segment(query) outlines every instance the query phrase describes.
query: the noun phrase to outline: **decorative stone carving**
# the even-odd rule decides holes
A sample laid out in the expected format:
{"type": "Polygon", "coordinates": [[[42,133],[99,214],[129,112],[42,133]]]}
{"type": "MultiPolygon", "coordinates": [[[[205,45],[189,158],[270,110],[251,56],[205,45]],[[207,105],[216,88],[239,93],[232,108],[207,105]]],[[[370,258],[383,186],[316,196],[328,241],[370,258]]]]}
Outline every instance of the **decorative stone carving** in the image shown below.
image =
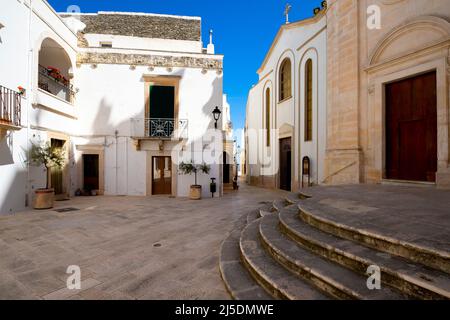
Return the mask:
{"type": "Polygon", "coordinates": [[[133,142],[134,146],[136,151],[140,151],[141,149],[141,141],[138,139],[134,139],[133,142]]]}
{"type": "Polygon", "coordinates": [[[78,47],[83,48],[87,48],[89,45],[87,41],[84,36],[84,33],[80,32],[77,32],[77,39],[78,39],[77,43],[78,47]]]}
{"type": "Polygon", "coordinates": [[[177,67],[186,67],[221,70],[223,69],[223,63],[221,59],[203,58],[184,56],[162,56],[154,55],[132,54],[113,53],[93,52],[81,52],[77,54],[77,63],[82,64],[119,64],[155,66],[166,67],[170,68],[177,67]]]}

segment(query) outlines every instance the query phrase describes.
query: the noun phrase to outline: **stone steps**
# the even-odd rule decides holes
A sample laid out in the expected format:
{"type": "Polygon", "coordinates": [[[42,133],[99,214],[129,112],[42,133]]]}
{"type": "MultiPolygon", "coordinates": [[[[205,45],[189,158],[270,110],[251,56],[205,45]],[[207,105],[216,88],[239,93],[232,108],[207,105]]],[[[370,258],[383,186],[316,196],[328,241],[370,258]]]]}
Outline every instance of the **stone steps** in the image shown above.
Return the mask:
{"type": "Polygon", "coordinates": [[[306,248],[301,246],[281,233],[278,227],[278,214],[273,214],[262,218],[259,227],[262,240],[264,246],[274,259],[286,268],[311,283],[322,291],[337,299],[385,300],[395,300],[408,298],[392,290],[388,287],[384,287],[380,290],[369,290],[366,285],[367,277],[358,274],[310,251],[306,248]]]}
{"type": "Polygon", "coordinates": [[[362,275],[366,273],[367,268],[371,265],[379,266],[382,274],[381,278],[384,283],[396,288],[406,293],[410,296],[423,299],[446,299],[450,298],[450,278],[445,273],[427,268],[421,265],[393,255],[372,249],[355,242],[334,236],[313,227],[300,219],[298,211],[295,208],[290,210],[283,210],[279,216],[279,226],[282,232],[302,246],[318,255],[333,261],[362,275]]]}
{"type": "MultiPolygon", "coordinates": [[[[414,258],[406,259],[400,254],[388,253],[385,246],[378,247],[379,242],[370,242],[362,237],[368,233],[333,221],[328,221],[314,210],[314,198],[304,194],[289,194],[285,199],[277,200],[272,203],[243,216],[241,223],[222,245],[220,268],[226,287],[234,299],[298,299],[302,300],[323,299],[382,299],[393,300],[413,298],[420,299],[450,299],[450,279],[449,274],[416,262],[414,258]],[[372,265],[380,266],[382,286],[381,290],[369,290],[366,284],[368,276],[365,271],[372,265]]],[[[375,234],[370,236],[383,237],[375,234]]]]}
{"type": "MultiPolygon", "coordinates": [[[[246,226],[246,221],[241,220],[237,224],[234,230],[222,244],[220,251],[219,265],[221,276],[227,290],[232,298],[236,300],[269,300],[273,298],[262,288],[258,285],[244,266],[241,261],[241,255],[239,241],[242,229],[246,226]]],[[[251,211],[248,216],[253,213],[251,211]]],[[[245,215],[244,218],[248,219],[245,215]]]]}
{"type": "MultiPolygon", "coordinates": [[[[320,230],[348,240],[355,241],[364,245],[393,255],[402,257],[414,262],[422,264],[431,268],[439,270],[450,274],[450,253],[441,251],[431,248],[425,247],[399,240],[373,232],[365,229],[361,229],[346,225],[330,219],[323,212],[324,208],[313,201],[307,201],[299,204],[300,215],[301,219],[310,225],[320,230]]],[[[339,209],[333,208],[333,213],[345,215],[345,211],[341,212],[339,209]]]]}
{"type": "Polygon", "coordinates": [[[249,224],[255,220],[260,218],[261,217],[260,213],[260,209],[256,209],[258,210],[254,210],[248,213],[246,219],[247,224],[249,224]]]}
{"type": "Polygon", "coordinates": [[[302,300],[318,300],[327,299],[329,298],[306,282],[300,279],[284,268],[274,260],[271,257],[262,246],[259,236],[259,226],[260,220],[256,220],[246,227],[242,232],[240,239],[240,246],[242,258],[244,263],[257,282],[263,287],[275,298],[279,299],[302,300]]]}

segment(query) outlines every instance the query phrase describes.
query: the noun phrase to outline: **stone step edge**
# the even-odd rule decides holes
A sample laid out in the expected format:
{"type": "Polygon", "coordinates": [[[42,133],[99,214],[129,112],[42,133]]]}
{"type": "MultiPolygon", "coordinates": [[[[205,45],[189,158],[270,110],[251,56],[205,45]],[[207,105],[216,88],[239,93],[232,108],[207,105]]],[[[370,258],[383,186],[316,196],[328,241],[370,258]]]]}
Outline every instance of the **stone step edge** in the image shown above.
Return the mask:
{"type": "MultiPolygon", "coordinates": [[[[255,281],[270,295],[275,299],[280,300],[295,300],[295,297],[290,296],[289,294],[270,282],[269,280],[264,277],[264,272],[259,270],[258,266],[254,265],[246,256],[242,247],[241,240],[239,244],[240,246],[241,260],[244,265],[255,281]]],[[[242,235],[246,232],[247,228],[253,227],[253,224],[259,223],[261,219],[259,219],[248,225],[242,230],[240,239],[242,239],[242,235]]],[[[258,241],[261,239],[257,239],[258,241]]]]}
{"type": "Polygon", "coordinates": [[[423,289],[427,291],[427,296],[439,299],[445,298],[450,300],[450,293],[425,281],[418,278],[411,277],[398,271],[395,271],[387,267],[378,264],[365,258],[360,257],[300,233],[293,229],[280,217],[280,228],[283,233],[293,240],[309,250],[341,265],[357,272],[362,275],[366,275],[367,267],[371,265],[378,265],[382,273],[382,277],[381,278],[383,283],[403,292],[410,296],[417,298],[423,298],[423,295],[416,293],[417,289],[414,289],[415,287],[423,289]],[[319,253],[317,249],[312,249],[311,246],[320,248],[320,251],[326,251],[330,253],[328,254],[319,253]],[[349,266],[354,264],[355,261],[359,266],[359,268],[349,266]],[[333,254],[338,255],[339,258],[334,257],[333,254]],[[343,259],[350,262],[345,263],[343,259]],[[407,288],[407,292],[403,291],[407,288]]]}
{"type": "MultiPolygon", "coordinates": [[[[241,264],[243,273],[244,272],[250,273],[248,271],[246,267],[242,265],[239,242],[240,236],[242,231],[248,224],[248,216],[252,214],[250,210],[247,214],[243,214],[235,223],[232,229],[229,233],[227,237],[222,241],[219,252],[219,271],[221,279],[224,285],[226,290],[230,296],[234,300],[242,300],[239,296],[240,293],[248,291],[252,289],[256,289],[259,285],[249,273],[250,278],[254,281],[254,285],[250,286],[246,289],[237,291],[238,290],[234,290],[229,282],[226,278],[224,267],[226,263],[237,263],[241,264]],[[226,257],[224,253],[225,251],[224,249],[227,243],[227,242],[236,241],[236,244],[239,249],[239,254],[235,257],[226,257]]],[[[271,297],[268,293],[267,297],[271,297]]],[[[266,290],[261,288],[264,292],[266,290]]]]}
{"type": "Polygon", "coordinates": [[[261,224],[260,226],[260,236],[262,240],[263,246],[270,255],[275,260],[287,269],[296,275],[309,282],[319,290],[337,299],[356,299],[360,300],[364,298],[361,295],[330,278],[303,264],[298,263],[297,261],[293,261],[280,250],[274,246],[261,230],[261,224]],[[304,274],[308,274],[313,277],[309,280],[304,274]],[[303,270],[300,273],[298,269],[303,270]]]}
{"type": "MultiPolygon", "coordinates": [[[[222,250],[223,244],[227,241],[231,241],[228,239],[232,236],[230,235],[223,243],[220,250],[219,265],[219,270],[221,279],[224,285],[227,292],[233,300],[242,300],[240,296],[240,294],[250,290],[260,288],[257,282],[253,280],[254,281],[254,285],[250,286],[246,289],[240,290],[238,291],[233,289],[231,284],[230,283],[227,279],[225,270],[224,269],[225,264],[230,263],[235,263],[231,261],[223,262],[222,259],[222,250]]],[[[243,272],[249,272],[245,266],[243,266],[241,260],[236,260],[235,262],[241,264],[243,272]]],[[[272,297],[266,291],[266,290],[261,288],[266,293],[268,297],[272,297]]],[[[253,279],[253,276],[249,275],[252,279],[253,279]]],[[[239,241],[238,239],[235,241],[239,241]]]]}
{"type": "Polygon", "coordinates": [[[371,248],[401,257],[450,274],[450,253],[445,252],[399,240],[388,236],[380,235],[370,231],[353,227],[315,215],[307,210],[302,204],[298,204],[300,218],[306,223],[322,231],[348,240],[355,241],[371,248]],[[393,245],[395,250],[391,248],[393,245]],[[380,243],[385,244],[380,246],[380,243]]]}

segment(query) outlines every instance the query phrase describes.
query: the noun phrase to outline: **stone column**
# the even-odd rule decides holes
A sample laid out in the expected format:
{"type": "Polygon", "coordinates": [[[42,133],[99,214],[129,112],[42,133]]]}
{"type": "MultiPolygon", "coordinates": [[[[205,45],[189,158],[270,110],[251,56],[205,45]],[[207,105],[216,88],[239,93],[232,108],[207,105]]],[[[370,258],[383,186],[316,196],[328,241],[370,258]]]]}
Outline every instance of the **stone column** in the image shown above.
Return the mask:
{"type": "Polygon", "coordinates": [[[361,179],[362,157],[359,142],[359,34],[358,27],[359,23],[358,0],[330,0],[327,15],[328,24],[327,31],[327,50],[328,74],[327,83],[328,87],[327,98],[327,148],[325,162],[325,183],[334,184],[359,183],[361,179]]]}

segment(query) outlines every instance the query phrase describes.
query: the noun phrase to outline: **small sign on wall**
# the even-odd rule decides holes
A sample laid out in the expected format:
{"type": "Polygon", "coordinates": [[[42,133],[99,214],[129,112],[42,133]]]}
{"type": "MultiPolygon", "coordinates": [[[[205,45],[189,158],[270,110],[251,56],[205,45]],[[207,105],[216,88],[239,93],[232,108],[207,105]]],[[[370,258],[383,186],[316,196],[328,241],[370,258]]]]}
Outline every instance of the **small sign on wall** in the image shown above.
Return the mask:
{"type": "Polygon", "coordinates": [[[302,158],[302,188],[308,187],[311,186],[310,179],[310,173],[311,165],[310,158],[306,156],[302,158]]]}

